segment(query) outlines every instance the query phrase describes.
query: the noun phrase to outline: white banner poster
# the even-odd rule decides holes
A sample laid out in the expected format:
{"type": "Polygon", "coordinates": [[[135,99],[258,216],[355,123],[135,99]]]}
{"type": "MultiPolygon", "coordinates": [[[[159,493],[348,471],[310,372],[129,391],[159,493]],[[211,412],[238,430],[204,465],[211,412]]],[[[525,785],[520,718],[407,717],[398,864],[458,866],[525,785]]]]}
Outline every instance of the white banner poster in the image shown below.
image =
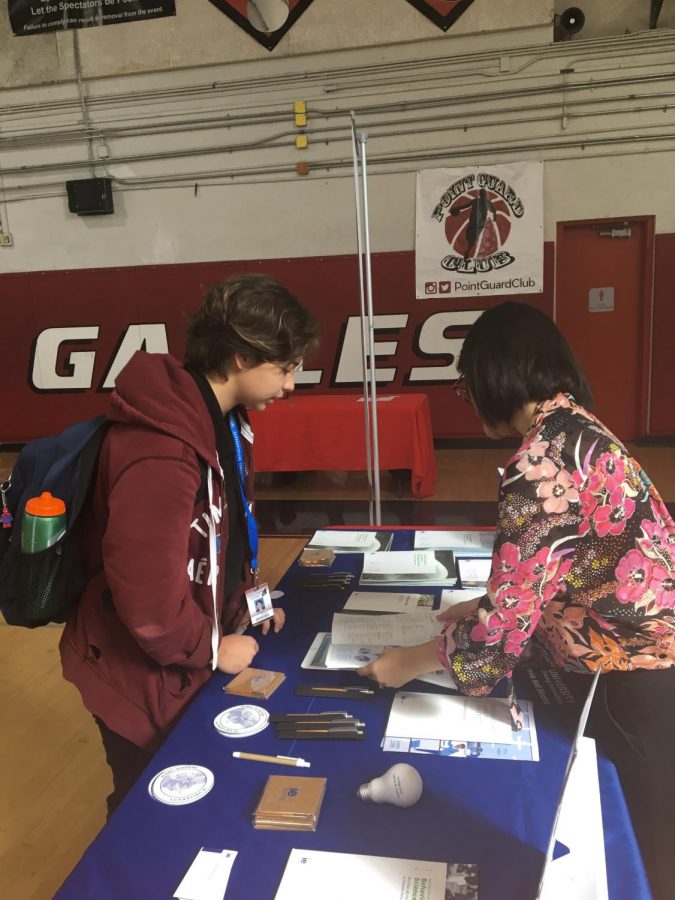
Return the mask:
{"type": "Polygon", "coordinates": [[[543,162],[533,161],[492,166],[425,170],[417,172],[416,211],[416,297],[420,299],[444,297],[454,298],[543,292],[543,162]]]}

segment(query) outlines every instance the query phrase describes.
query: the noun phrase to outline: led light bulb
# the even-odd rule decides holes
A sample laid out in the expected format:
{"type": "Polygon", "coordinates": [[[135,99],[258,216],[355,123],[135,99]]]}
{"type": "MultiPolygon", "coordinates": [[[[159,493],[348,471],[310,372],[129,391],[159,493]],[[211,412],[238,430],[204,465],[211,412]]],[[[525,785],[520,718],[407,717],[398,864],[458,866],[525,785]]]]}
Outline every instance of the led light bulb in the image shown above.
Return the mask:
{"type": "Polygon", "coordinates": [[[422,793],[423,785],[421,777],[415,768],[405,763],[398,763],[392,767],[380,777],[374,779],[358,788],[357,795],[361,800],[379,803],[389,803],[402,807],[408,807],[414,805],[419,799],[422,793]]]}

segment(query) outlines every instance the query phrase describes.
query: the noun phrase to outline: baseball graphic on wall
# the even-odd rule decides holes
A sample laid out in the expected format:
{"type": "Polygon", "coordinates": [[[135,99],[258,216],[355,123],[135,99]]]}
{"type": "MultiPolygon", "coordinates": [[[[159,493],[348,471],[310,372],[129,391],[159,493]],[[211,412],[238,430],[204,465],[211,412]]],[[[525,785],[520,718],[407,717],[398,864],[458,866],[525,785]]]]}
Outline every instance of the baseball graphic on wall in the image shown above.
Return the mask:
{"type": "Polygon", "coordinates": [[[257,30],[262,32],[269,33],[276,31],[284,25],[289,15],[290,10],[287,0],[248,0],[247,7],[247,17],[252,26],[257,30]]]}

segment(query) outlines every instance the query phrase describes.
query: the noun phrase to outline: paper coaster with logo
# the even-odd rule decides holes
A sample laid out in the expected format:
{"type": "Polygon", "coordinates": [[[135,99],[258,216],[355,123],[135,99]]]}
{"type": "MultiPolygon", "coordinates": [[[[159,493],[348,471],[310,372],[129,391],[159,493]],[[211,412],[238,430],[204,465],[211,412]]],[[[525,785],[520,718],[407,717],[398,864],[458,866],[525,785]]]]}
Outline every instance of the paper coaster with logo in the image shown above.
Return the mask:
{"type": "Polygon", "coordinates": [[[269,713],[261,707],[249,704],[244,704],[231,707],[221,712],[214,720],[214,725],[219,732],[225,736],[234,738],[251,736],[261,731],[268,725],[269,713]]]}
{"type": "Polygon", "coordinates": [[[185,805],[199,800],[209,792],[214,784],[214,776],[211,771],[201,766],[185,764],[172,766],[160,771],[151,781],[148,787],[150,795],[158,801],[171,805],[185,805]]]}

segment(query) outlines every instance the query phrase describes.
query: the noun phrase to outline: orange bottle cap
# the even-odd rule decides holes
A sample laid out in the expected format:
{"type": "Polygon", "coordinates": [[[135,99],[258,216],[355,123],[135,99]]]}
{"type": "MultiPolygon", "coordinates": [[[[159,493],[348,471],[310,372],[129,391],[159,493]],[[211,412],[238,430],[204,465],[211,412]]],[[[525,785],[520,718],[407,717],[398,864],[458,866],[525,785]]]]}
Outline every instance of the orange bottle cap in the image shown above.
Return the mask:
{"type": "Polygon", "coordinates": [[[64,501],[55,497],[49,492],[43,492],[40,496],[29,499],[26,503],[25,512],[31,515],[41,517],[53,517],[65,514],[66,509],[64,501]]]}

